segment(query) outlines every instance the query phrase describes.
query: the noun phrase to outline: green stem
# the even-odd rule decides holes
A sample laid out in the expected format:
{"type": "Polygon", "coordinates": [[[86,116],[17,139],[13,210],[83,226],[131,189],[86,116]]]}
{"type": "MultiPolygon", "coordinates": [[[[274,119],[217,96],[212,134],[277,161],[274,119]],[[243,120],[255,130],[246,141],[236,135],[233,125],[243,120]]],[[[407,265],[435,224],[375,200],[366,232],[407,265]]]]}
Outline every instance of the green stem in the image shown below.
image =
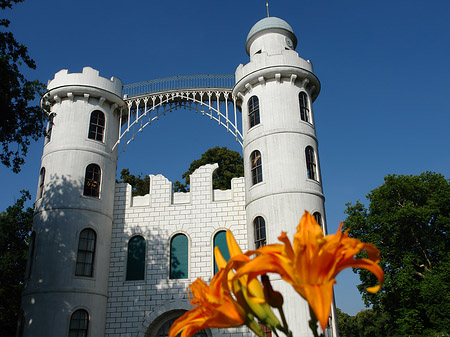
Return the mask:
{"type": "Polygon", "coordinates": [[[324,336],[323,333],[319,335],[317,331],[317,327],[318,321],[313,310],[312,310],[310,306],[309,307],[310,315],[311,319],[309,321],[309,326],[311,330],[313,333],[314,337],[322,337],[324,336]]]}

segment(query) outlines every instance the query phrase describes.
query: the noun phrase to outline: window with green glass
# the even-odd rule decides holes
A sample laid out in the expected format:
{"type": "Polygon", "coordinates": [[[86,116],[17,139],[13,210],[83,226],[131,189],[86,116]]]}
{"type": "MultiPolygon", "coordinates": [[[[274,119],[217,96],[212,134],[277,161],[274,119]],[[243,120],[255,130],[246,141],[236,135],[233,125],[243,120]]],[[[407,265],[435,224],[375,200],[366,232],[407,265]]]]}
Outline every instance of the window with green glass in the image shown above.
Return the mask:
{"type": "MultiPolygon", "coordinates": [[[[219,231],[214,237],[213,243],[214,247],[218,247],[224,258],[227,262],[230,258],[230,256],[226,240],[226,231],[219,231]]],[[[215,275],[218,271],[218,267],[214,256],[214,273],[215,275]]]]}
{"type": "Polygon", "coordinates": [[[128,245],[127,265],[126,280],[144,280],[145,274],[145,264],[146,244],[145,239],[141,236],[135,236],[129,240],[128,245]]]}
{"type": "Polygon", "coordinates": [[[187,236],[183,234],[177,234],[172,237],[170,244],[170,266],[169,279],[184,279],[188,278],[189,253],[188,240],[187,236]]]}

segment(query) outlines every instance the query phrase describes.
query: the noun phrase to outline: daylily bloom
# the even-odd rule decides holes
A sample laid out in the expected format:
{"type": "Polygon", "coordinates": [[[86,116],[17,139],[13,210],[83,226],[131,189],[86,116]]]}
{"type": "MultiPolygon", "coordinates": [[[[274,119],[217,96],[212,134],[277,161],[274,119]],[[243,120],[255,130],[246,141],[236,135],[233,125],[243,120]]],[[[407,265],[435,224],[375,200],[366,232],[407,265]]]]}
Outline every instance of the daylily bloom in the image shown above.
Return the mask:
{"type": "Polygon", "coordinates": [[[246,312],[243,309],[232,297],[227,286],[227,281],[224,277],[225,270],[221,269],[214,277],[211,281],[209,287],[203,280],[198,279],[190,285],[190,300],[194,308],[186,313],[175,321],[171,327],[169,333],[169,337],[176,337],[181,331],[181,337],[188,337],[193,335],[200,330],[213,327],[218,328],[236,327],[244,325],[247,318],[246,312]]]}
{"type": "Polygon", "coordinates": [[[248,280],[248,276],[244,275],[237,279],[233,279],[235,274],[232,269],[238,270],[243,264],[248,262],[248,257],[243,254],[231,231],[227,230],[226,234],[227,244],[230,255],[230,261],[227,262],[223,257],[218,247],[215,247],[215,254],[216,262],[219,268],[224,268],[225,272],[227,273],[228,285],[238,302],[246,311],[250,320],[253,320],[254,316],[258,318],[260,322],[272,329],[281,328],[281,325],[278,319],[273,312],[266,300],[263,288],[257,279],[248,280]]]}
{"type": "Polygon", "coordinates": [[[284,231],[278,239],[284,244],[277,244],[267,245],[247,254],[256,253],[257,256],[238,269],[235,278],[239,278],[247,274],[250,280],[255,279],[256,276],[272,272],[280,275],[285,281],[289,282],[300,295],[307,300],[322,328],[326,328],[331,306],[333,286],[337,274],[345,268],[354,267],[370,270],[378,279],[380,284],[366,289],[371,293],[377,292],[380,288],[384,278],[384,273],[378,264],[380,260],[379,251],[373,244],[365,243],[348,236],[348,231],[342,233],[342,222],[336,234],[325,236],[321,228],[309,213],[305,212],[297,228],[292,245],[284,231]],[[355,259],[354,255],[366,249],[369,259],[355,259]]]}

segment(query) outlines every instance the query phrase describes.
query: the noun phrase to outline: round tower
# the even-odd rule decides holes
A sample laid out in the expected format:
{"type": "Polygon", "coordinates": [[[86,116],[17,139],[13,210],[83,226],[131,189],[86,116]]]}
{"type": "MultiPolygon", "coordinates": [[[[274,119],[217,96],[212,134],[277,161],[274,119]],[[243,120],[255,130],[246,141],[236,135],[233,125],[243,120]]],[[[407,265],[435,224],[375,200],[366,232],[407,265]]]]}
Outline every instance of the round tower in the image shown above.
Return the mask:
{"type": "MultiPolygon", "coordinates": [[[[290,239],[296,231],[296,227],[305,210],[315,215],[325,231],[324,195],[322,189],[317,141],[312,104],[319,94],[320,82],[314,74],[311,62],[300,57],[296,51],[297,39],[290,25],[283,20],[275,17],[267,17],[256,23],[249,32],[246,42],[246,49],[251,61],[245,65],[239,65],[236,71],[236,84],[232,93],[241,103],[244,142],[243,147],[246,193],[246,209],[248,229],[249,247],[257,248],[266,243],[276,243],[281,231],[287,231],[290,239]]],[[[288,322],[296,336],[312,336],[308,328],[309,312],[308,305],[298,294],[294,294],[290,285],[274,280],[274,286],[283,292],[287,308],[288,322]]]]}
{"type": "Polygon", "coordinates": [[[24,336],[53,336],[82,335],[85,330],[89,330],[89,336],[105,336],[105,320],[114,196],[117,150],[112,151],[119,134],[119,113],[125,102],[121,99],[122,83],[118,78],[105,79],[94,69],[85,66],[82,73],[70,73],[66,70],[60,70],[48,84],[48,90],[41,100],[41,105],[50,115],[42,159],[35,210],[29,264],[27,268],[26,287],[23,296],[23,307],[25,319],[24,336]]]}

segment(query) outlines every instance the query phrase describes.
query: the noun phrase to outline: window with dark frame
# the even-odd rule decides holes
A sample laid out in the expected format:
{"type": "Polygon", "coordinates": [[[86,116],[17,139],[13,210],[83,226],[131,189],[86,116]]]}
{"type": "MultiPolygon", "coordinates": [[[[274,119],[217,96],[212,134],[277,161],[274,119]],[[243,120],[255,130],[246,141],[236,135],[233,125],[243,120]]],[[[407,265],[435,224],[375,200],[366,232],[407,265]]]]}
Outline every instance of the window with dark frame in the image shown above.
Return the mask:
{"type": "Polygon", "coordinates": [[[307,172],[307,175],[308,179],[317,180],[316,164],[315,159],[314,151],[312,147],[308,146],[305,150],[307,172]]]}
{"type": "Polygon", "coordinates": [[[322,227],[322,218],[320,213],[319,212],[315,212],[313,215],[317,223],[322,227]]]}
{"type": "Polygon", "coordinates": [[[91,164],[87,166],[85,174],[84,192],[83,193],[85,196],[89,196],[99,198],[100,185],[101,179],[101,170],[99,166],[95,164],[91,164]]]}
{"type": "Polygon", "coordinates": [[[26,271],[25,279],[29,279],[31,276],[33,266],[34,258],[35,247],[36,239],[36,232],[34,231],[33,230],[30,236],[29,251],[28,259],[28,263],[26,271]]]}
{"type": "Polygon", "coordinates": [[[249,128],[251,128],[254,126],[260,124],[259,100],[257,96],[251,96],[248,102],[248,108],[249,124],[249,128]]]}
{"type": "Polygon", "coordinates": [[[301,120],[306,122],[310,122],[309,119],[309,110],[308,97],[306,93],[302,91],[299,94],[300,112],[301,120]]]}
{"type": "Polygon", "coordinates": [[[103,142],[104,133],[105,125],[105,117],[103,112],[99,110],[94,110],[91,114],[88,138],[102,142],[103,142]]]}
{"type": "Polygon", "coordinates": [[[141,236],[135,236],[129,240],[128,245],[127,260],[126,279],[127,281],[136,280],[144,280],[145,276],[145,263],[146,247],[146,243],[145,239],[141,236]]]}
{"type": "Polygon", "coordinates": [[[46,145],[49,141],[50,143],[52,133],[53,125],[54,125],[53,121],[55,114],[53,113],[51,113],[48,118],[47,127],[47,129],[45,137],[45,143],[46,145]]]}
{"type": "Polygon", "coordinates": [[[180,233],[173,236],[170,242],[170,257],[169,279],[188,279],[189,257],[189,242],[187,236],[180,233]]]}
{"type": "Polygon", "coordinates": [[[45,169],[43,166],[40,171],[39,183],[38,190],[38,199],[42,198],[44,189],[45,177],[45,169]]]}
{"type": "Polygon", "coordinates": [[[265,221],[263,217],[259,216],[258,216],[254,219],[253,223],[254,231],[254,236],[255,248],[257,249],[261,247],[266,245],[266,234],[265,221]]]}
{"type": "Polygon", "coordinates": [[[75,311],[72,315],[70,320],[69,331],[68,337],[88,337],[89,316],[86,310],[80,309],[75,311]]]}
{"type": "Polygon", "coordinates": [[[251,164],[252,184],[254,185],[263,181],[262,173],[262,167],[261,154],[258,150],[254,150],[251,154],[250,158],[251,164]]]}
{"type": "Polygon", "coordinates": [[[76,266],[75,275],[78,276],[82,276],[93,277],[93,269],[95,252],[96,240],[96,234],[94,230],[88,228],[81,231],[79,238],[76,266]]]}

